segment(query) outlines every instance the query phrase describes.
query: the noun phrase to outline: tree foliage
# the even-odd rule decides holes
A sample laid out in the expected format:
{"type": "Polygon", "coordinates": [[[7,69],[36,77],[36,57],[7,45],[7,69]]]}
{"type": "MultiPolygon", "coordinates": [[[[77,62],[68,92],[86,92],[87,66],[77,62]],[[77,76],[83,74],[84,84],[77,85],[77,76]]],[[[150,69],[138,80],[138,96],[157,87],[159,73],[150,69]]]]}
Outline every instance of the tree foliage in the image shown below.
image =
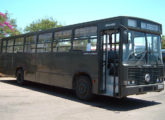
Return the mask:
{"type": "Polygon", "coordinates": [[[165,36],[163,34],[162,39],[162,49],[165,49],[165,36]]]}
{"type": "Polygon", "coordinates": [[[7,13],[5,14],[1,12],[0,13],[0,38],[2,38],[9,35],[14,33],[14,31],[13,27],[10,23],[9,21],[8,23],[9,20],[7,16],[7,13]]]}
{"type": "Polygon", "coordinates": [[[22,34],[21,33],[21,32],[18,28],[16,21],[17,20],[9,17],[10,24],[13,26],[14,32],[15,33],[11,34],[11,36],[16,35],[22,34]]]}
{"type": "Polygon", "coordinates": [[[57,22],[57,21],[52,18],[43,18],[45,19],[40,19],[36,21],[34,21],[29,25],[25,27],[24,31],[27,32],[32,32],[44,30],[54,28],[61,27],[62,25],[57,22]]]}
{"type": "Polygon", "coordinates": [[[11,19],[9,14],[7,12],[5,13],[0,12],[0,38],[6,37],[9,36],[16,35],[20,34],[20,32],[17,28],[16,21],[15,19],[11,19]]]}

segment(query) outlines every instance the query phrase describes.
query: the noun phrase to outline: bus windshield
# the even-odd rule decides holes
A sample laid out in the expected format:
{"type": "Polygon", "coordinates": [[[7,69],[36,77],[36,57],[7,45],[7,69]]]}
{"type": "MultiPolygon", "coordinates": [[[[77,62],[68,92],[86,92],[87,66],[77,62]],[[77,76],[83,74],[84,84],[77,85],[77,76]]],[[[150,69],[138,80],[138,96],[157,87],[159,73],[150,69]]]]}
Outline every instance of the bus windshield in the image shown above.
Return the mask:
{"type": "Polygon", "coordinates": [[[162,64],[161,44],[160,36],[158,35],[152,34],[148,34],[143,32],[129,31],[128,34],[128,42],[127,44],[123,44],[123,64],[132,65],[130,66],[135,65],[135,66],[138,65],[155,65],[162,64]]]}

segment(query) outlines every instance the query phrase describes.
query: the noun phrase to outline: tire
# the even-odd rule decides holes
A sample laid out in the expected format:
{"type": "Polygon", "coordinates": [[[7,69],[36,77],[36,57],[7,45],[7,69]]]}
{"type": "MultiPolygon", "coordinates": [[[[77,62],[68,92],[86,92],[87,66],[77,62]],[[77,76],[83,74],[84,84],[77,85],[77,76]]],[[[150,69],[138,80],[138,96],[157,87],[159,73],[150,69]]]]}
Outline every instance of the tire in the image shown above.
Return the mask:
{"type": "Polygon", "coordinates": [[[93,96],[92,93],[92,85],[89,78],[85,76],[81,76],[77,78],[79,79],[76,80],[76,89],[75,87],[76,95],[77,97],[82,100],[91,100],[93,96]]]}
{"type": "Polygon", "coordinates": [[[19,85],[24,85],[25,84],[24,77],[24,71],[22,69],[18,69],[20,70],[17,70],[16,74],[17,82],[19,85]]]}

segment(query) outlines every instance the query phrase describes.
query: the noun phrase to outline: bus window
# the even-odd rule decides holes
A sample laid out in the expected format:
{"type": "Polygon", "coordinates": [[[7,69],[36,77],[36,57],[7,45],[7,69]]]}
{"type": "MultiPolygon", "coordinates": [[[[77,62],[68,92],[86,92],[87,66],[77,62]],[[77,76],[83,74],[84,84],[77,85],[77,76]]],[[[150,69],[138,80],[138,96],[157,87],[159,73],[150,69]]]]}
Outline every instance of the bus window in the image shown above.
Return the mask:
{"type": "Polygon", "coordinates": [[[90,39],[91,46],[90,47],[89,51],[96,51],[97,45],[97,38],[93,38],[95,39],[90,39]]]}
{"type": "Polygon", "coordinates": [[[73,43],[73,49],[75,50],[79,50],[86,51],[87,49],[88,44],[88,40],[87,39],[85,40],[74,40],[73,43]]]}
{"type": "Polygon", "coordinates": [[[13,53],[13,51],[14,39],[10,39],[9,41],[8,39],[7,48],[7,53],[13,53]]]}
{"type": "Polygon", "coordinates": [[[36,35],[34,35],[26,37],[25,45],[26,44],[36,44],[36,37],[37,39],[36,35]]]}
{"type": "Polygon", "coordinates": [[[94,26],[90,27],[80,28],[75,30],[75,34],[73,44],[73,50],[89,51],[96,51],[97,41],[97,27],[94,26]]]}
{"type": "Polygon", "coordinates": [[[55,32],[54,36],[55,34],[54,39],[55,37],[54,41],[56,41],[59,40],[57,41],[61,40],[65,40],[63,41],[67,40],[65,41],[70,40],[71,40],[72,32],[72,30],[65,30],[63,31],[55,32]]]}
{"type": "Polygon", "coordinates": [[[22,37],[20,38],[16,38],[15,41],[15,45],[23,45],[24,41],[24,38],[22,37]]]}
{"type": "Polygon", "coordinates": [[[40,34],[39,36],[38,43],[46,43],[51,42],[52,38],[52,33],[47,33],[43,34],[40,34]]]}
{"type": "Polygon", "coordinates": [[[39,37],[37,44],[37,51],[38,53],[47,52],[51,52],[51,45],[52,37],[52,33],[46,33],[44,34],[40,34],[39,37]]]}
{"type": "Polygon", "coordinates": [[[21,52],[23,52],[23,46],[14,46],[14,53],[21,52]]]}
{"type": "Polygon", "coordinates": [[[0,41],[0,52],[2,52],[1,49],[2,51],[1,47],[2,48],[1,44],[2,46],[2,41],[0,41]]]}
{"type": "Polygon", "coordinates": [[[6,52],[6,48],[7,42],[6,40],[3,40],[2,45],[3,43],[2,48],[2,52],[5,53],[6,52]]]}
{"type": "Polygon", "coordinates": [[[51,42],[47,43],[44,43],[45,52],[51,52],[51,42]]]}
{"type": "Polygon", "coordinates": [[[24,37],[19,37],[21,38],[16,38],[15,40],[14,53],[21,52],[23,52],[23,47],[24,41],[24,37]]]}
{"type": "Polygon", "coordinates": [[[35,53],[36,43],[36,37],[37,39],[36,35],[34,35],[26,37],[25,43],[25,47],[24,51],[28,53],[35,53]]]}
{"type": "Polygon", "coordinates": [[[97,39],[85,39],[83,40],[74,40],[73,43],[73,50],[77,50],[88,51],[96,51],[97,45],[97,39]]]}
{"type": "Polygon", "coordinates": [[[72,30],[65,30],[63,31],[55,32],[54,36],[53,47],[53,52],[69,52],[69,51],[71,48],[71,44],[72,30]]]}
{"type": "Polygon", "coordinates": [[[54,45],[53,52],[69,52],[69,51],[71,48],[71,41],[57,41],[59,42],[54,42],[53,47],[54,45]]]}
{"type": "Polygon", "coordinates": [[[93,37],[97,36],[97,27],[95,26],[91,26],[93,27],[89,27],[79,28],[75,30],[75,38],[73,39],[86,38],[93,37]]]}
{"type": "Polygon", "coordinates": [[[12,40],[8,40],[7,46],[13,46],[14,44],[14,39],[10,39],[12,40]]]}

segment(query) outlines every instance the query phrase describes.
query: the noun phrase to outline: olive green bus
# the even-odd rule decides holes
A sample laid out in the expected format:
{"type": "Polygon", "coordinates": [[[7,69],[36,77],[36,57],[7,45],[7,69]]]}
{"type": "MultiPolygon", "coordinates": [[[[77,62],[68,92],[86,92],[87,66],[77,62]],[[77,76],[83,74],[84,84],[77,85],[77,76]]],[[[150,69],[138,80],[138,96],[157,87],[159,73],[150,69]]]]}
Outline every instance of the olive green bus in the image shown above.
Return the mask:
{"type": "Polygon", "coordinates": [[[18,84],[23,85],[25,81],[29,81],[75,90],[77,97],[81,99],[87,100],[91,98],[94,94],[110,96],[120,98],[126,97],[127,95],[141,94],[154,91],[161,91],[164,89],[163,78],[163,66],[161,48],[161,38],[162,28],[161,24],[148,20],[134,17],[121,16],[117,17],[99,20],[57,28],[14,36],[5,38],[2,39],[0,43],[0,72],[10,76],[16,76],[18,84]]]}

